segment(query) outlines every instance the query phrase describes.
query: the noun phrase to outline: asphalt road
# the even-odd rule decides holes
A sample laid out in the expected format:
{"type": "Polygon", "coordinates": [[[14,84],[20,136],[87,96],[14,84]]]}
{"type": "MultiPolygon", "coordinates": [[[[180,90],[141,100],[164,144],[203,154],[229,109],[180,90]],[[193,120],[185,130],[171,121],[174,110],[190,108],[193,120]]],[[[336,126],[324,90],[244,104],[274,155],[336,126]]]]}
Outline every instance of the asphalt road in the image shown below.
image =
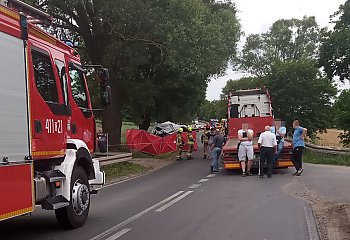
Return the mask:
{"type": "Polygon", "coordinates": [[[80,229],[65,231],[58,226],[53,213],[39,209],[30,216],[25,216],[6,221],[0,223],[0,240],[14,239],[39,240],[43,239],[86,240],[133,240],[137,239],[150,240],[224,240],[228,239],[243,240],[301,240],[316,239],[314,229],[314,223],[309,204],[301,199],[289,195],[285,190],[285,186],[297,177],[292,176],[293,170],[277,170],[271,179],[260,179],[256,176],[241,178],[239,172],[221,172],[217,174],[209,174],[209,160],[202,160],[197,153],[195,160],[177,162],[162,169],[138,178],[117,184],[108,186],[101,190],[98,195],[92,197],[92,203],[88,222],[80,229]]]}

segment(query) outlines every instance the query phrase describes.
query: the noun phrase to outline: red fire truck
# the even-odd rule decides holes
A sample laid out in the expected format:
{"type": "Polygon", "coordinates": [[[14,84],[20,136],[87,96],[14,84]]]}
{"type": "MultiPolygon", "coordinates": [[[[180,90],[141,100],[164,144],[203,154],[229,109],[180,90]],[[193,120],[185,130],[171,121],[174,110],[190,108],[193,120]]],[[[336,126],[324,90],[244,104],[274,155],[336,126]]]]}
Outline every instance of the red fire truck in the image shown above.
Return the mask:
{"type": "MultiPolygon", "coordinates": [[[[42,209],[53,210],[60,225],[65,228],[78,228],[86,222],[90,206],[90,194],[95,193],[105,183],[105,175],[100,169],[99,162],[91,157],[95,147],[96,135],[95,122],[86,81],[85,70],[81,64],[79,55],[74,49],[43,31],[30,22],[28,15],[23,14],[22,9],[30,11],[31,7],[19,1],[7,1],[21,6],[21,14],[0,4],[0,126],[1,133],[0,144],[0,221],[33,212],[36,205],[41,205],[42,209]]],[[[101,68],[96,71],[101,83],[102,95],[107,96],[104,102],[108,102],[108,70],[101,68]]],[[[46,15],[35,10],[34,15],[46,15]]]]}
{"type": "MultiPolygon", "coordinates": [[[[254,131],[254,138],[253,142],[254,150],[254,167],[258,167],[258,165],[260,150],[258,147],[257,140],[261,133],[265,131],[265,126],[269,125],[270,126],[274,125],[274,119],[270,96],[267,89],[255,89],[251,90],[234,90],[229,92],[228,99],[228,138],[223,150],[224,157],[223,162],[225,169],[240,169],[240,164],[238,160],[238,132],[242,127],[243,124],[248,124],[248,127],[254,131]]],[[[290,143],[285,141],[284,148],[277,165],[278,168],[285,168],[293,166],[292,162],[290,160],[290,156],[292,151],[292,147],[290,143]]]]}

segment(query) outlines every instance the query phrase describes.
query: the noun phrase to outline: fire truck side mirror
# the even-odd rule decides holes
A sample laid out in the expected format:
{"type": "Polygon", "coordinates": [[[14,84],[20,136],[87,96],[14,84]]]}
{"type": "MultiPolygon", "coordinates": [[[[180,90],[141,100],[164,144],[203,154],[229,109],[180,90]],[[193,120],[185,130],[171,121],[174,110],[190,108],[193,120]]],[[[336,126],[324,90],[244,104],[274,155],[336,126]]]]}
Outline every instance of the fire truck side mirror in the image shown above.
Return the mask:
{"type": "Polygon", "coordinates": [[[106,85],[106,86],[101,85],[100,89],[101,91],[100,96],[101,94],[101,102],[104,108],[105,108],[109,105],[111,104],[111,99],[112,95],[110,86],[106,85]]]}

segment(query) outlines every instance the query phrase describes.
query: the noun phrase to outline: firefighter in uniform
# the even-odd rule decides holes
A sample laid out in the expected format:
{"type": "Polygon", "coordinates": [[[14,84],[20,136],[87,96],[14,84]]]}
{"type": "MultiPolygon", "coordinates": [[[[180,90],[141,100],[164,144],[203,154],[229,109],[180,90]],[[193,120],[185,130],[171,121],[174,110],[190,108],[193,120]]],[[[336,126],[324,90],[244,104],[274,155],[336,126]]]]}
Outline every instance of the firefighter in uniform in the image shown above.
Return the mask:
{"type": "Polygon", "coordinates": [[[201,141],[204,146],[204,154],[203,159],[206,159],[208,155],[208,144],[210,136],[210,125],[206,125],[206,127],[201,137],[201,141]]]}
{"type": "Polygon", "coordinates": [[[192,127],[188,127],[188,138],[187,145],[188,143],[187,158],[188,160],[193,159],[192,154],[194,147],[194,141],[195,143],[194,137],[192,133],[192,127]]]}
{"type": "Polygon", "coordinates": [[[181,155],[183,151],[183,147],[185,144],[183,140],[182,139],[182,135],[183,129],[181,128],[179,128],[177,134],[176,140],[177,146],[177,159],[178,161],[181,160],[181,155]]]}

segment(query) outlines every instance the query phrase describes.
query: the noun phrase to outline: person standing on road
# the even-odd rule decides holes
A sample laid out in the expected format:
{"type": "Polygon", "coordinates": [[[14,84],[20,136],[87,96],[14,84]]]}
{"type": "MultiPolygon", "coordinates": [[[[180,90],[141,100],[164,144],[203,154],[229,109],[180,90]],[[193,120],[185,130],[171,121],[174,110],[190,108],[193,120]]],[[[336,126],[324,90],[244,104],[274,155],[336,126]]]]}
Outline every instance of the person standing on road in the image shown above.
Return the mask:
{"type": "Polygon", "coordinates": [[[210,130],[209,136],[208,147],[209,145],[208,150],[208,155],[211,156],[211,148],[212,140],[215,135],[215,129],[211,127],[210,130]]]}
{"type": "Polygon", "coordinates": [[[253,137],[254,133],[252,129],[248,129],[248,124],[242,124],[242,129],[238,131],[238,140],[240,141],[238,149],[238,158],[240,162],[242,171],[242,177],[248,176],[252,176],[251,172],[250,171],[253,164],[254,153],[253,144],[253,137]],[[248,162],[246,165],[246,160],[248,157],[248,162]]]}
{"type": "Polygon", "coordinates": [[[224,137],[221,133],[219,129],[217,129],[216,128],[215,135],[212,140],[211,147],[211,155],[212,161],[211,168],[211,172],[219,172],[219,158],[222,153],[222,148],[224,144],[224,137]]]}
{"type": "Polygon", "coordinates": [[[292,175],[301,176],[303,172],[302,163],[302,156],[305,145],[304,139],[307,133],[307,129],[300,126],[299,120],[294,120],[293,122],[293,126],[294,130],[292,143],[293,147],[293,151],[291,156],[291,160],[296,169],[296,172],[292,175]]]}
{"type": "Polygon", "coordinates": [[[208,144],[210,136],[210,128],[209,124],[208,124],[203,132],[201,137],[201,141],[203,145],[203,159],[206,159],[208,155],[208,144]]]}
{"type": "Polygon", "coordinates": [[[176,138],[177,148],[177,161],[180,161],[181,159],[181,155],[183,151],[183,147],[185,144],[182,138],[182,136],[183,128],[179,128],[177,134],[176,138]]]}
{"type": "Polygon", "coordinates": [[[258,141],[258,145],[260,149],[260,153],[259,174],[259,178],[263,178],[264,174],[264,170],[265,162],[267,162],[267,170],[268,168],[267,174],[268,178],[272,177],[272,172],[274,155],[277,149],[277,146],[276,135],[271,132],[270,126],[266,126],[265,128],[265,132],[261,134],[258,141]]]}
{"type": "Polygon", "coordinates": [[[188,127],[188,139],[187,143],[188,145],[187,156],[187,160],[189,160],[193,159],[192,154],[194,147],[195,140],[192,132],[192,127],[188,127]]]}

